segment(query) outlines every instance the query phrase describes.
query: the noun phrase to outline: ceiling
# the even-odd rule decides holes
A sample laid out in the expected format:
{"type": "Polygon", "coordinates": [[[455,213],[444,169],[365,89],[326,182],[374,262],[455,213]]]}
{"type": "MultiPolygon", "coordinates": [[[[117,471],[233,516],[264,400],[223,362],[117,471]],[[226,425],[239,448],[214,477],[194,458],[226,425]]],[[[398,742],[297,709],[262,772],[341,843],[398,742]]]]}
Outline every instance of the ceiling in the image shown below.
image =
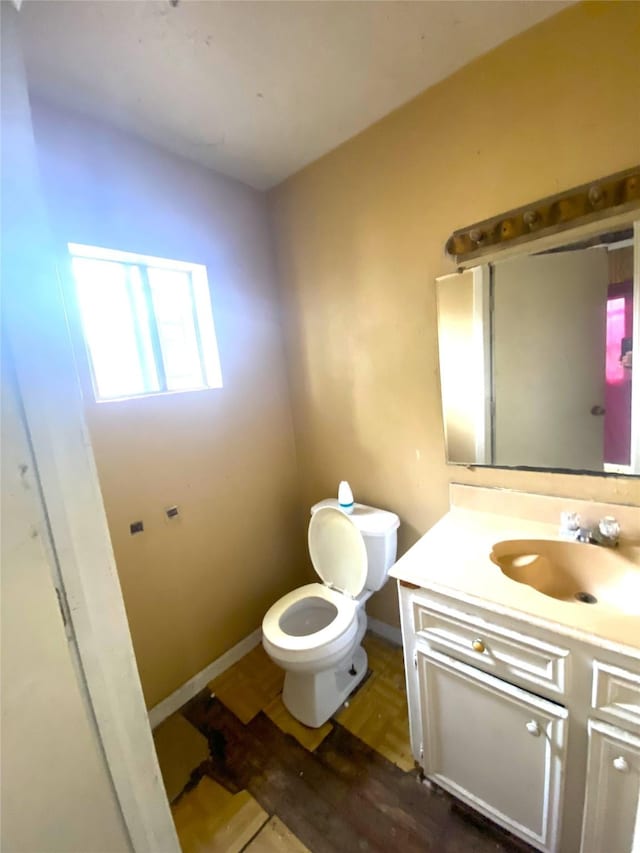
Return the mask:
{"type": "Polygon", "coordinates": [[[29,84],[35,92],[55,102],[109,122],[194,161],[262,189],[273,186],[443,78],[500,43],[569,5],[555,0],[451,0],[447,2],[362,2],[301,0],[294,2],[219,2],[215,0],[180,0],[175,7],[167,0],[25,0],[19,13],[29,84]]]}

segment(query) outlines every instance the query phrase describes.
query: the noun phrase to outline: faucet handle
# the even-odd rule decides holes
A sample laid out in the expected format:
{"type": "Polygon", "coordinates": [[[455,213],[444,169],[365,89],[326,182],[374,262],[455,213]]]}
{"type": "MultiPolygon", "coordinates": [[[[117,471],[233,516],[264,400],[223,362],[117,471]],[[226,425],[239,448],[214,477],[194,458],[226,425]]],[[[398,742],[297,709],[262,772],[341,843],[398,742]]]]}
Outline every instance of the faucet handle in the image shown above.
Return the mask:
{"type": "Polygon", "coordinates": [[[614,516],[605,516],[598,522],[598,529],[600,536],[602,539],[612,543],[617,543],[620,535],[620,525],[614,516]]]}
{"type": "Polygon", "coordinates": [[[581,518],[579,513],[566,511],[560,513],[560,535],[575,539],[579,532],[581,527],[581,518]]]}

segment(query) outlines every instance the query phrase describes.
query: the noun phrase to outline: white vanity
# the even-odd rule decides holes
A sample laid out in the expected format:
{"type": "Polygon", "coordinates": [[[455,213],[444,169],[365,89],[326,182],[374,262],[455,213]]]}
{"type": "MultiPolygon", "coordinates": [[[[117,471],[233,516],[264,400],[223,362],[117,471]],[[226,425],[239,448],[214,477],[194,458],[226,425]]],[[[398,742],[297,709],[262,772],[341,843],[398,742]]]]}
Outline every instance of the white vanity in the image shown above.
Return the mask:
{"type": "MultiPolygon", "coordinates": [[[[451,511],[398,561],[390,573],[398,579],[407,681],[412,750],[426,777],[540,850],[569,853],[640,853],[640,509],[466,486],[451,485],[451,511]],[[570,544],[593,572],[568,571],[595,601],[585,604],[569,590],[552,587],[553,596],[533,587],[549,567],[536,553],[558,541],[558,521],[562,511],[577,512],[589,520],[615,515],[621,527],[621,548],[610,551],[602,546],[570,544]],[[496,543],[528,543],[519,565],[527,567],[526,580],[515,581],[491,554],[496,543]]],[[[497,550],[507,560],[508,546],[497,550]]]]}

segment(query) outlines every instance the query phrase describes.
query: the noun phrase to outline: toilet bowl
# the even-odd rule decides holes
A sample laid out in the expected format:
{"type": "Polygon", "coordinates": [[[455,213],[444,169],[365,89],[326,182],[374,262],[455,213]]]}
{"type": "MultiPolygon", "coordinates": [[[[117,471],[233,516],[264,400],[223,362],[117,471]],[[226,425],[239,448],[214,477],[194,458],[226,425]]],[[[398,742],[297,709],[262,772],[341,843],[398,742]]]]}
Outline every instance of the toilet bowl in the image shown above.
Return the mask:
{"type": "Polygon", "coordinates": [[[322,582],[307,584],[285,595],[270,608],[263,620],[263,645],[267,654],[286,672],[283,693],[283,702],[292,715],[307,726],[318,727],[327,721],[367,673],[367,655],[361,645],[366,629],[365,602],[385,581],[396,554],[398,518],[394,513],[355,503],[352,515],[346,515],[332,499],[314,505],[308,533],[309,551],[312,563],[322,582]]]}

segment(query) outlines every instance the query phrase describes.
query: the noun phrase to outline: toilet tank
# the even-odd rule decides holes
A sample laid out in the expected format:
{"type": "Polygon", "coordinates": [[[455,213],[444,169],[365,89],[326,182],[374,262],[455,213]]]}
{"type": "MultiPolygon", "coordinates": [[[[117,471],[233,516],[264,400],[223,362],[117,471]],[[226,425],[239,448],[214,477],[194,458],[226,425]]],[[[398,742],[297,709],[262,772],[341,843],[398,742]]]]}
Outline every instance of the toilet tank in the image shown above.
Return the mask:
{"type": "MultiPolygon", "coordinates": [[[[354,503],[352,512],[349,517],[361,532],[366,546],[368,570],[365,588],[374,592],[382,588],[387,579],[389,569],[396,560],[397,546],[397,532],[400,522],[399,518],[395,513],[358,503],[354,503]]],[[[340,508],[337,500],[332,498],[321,501],[312,506],[311,511],[312,516],[319,508],[328,506],[340,508]]]]}

